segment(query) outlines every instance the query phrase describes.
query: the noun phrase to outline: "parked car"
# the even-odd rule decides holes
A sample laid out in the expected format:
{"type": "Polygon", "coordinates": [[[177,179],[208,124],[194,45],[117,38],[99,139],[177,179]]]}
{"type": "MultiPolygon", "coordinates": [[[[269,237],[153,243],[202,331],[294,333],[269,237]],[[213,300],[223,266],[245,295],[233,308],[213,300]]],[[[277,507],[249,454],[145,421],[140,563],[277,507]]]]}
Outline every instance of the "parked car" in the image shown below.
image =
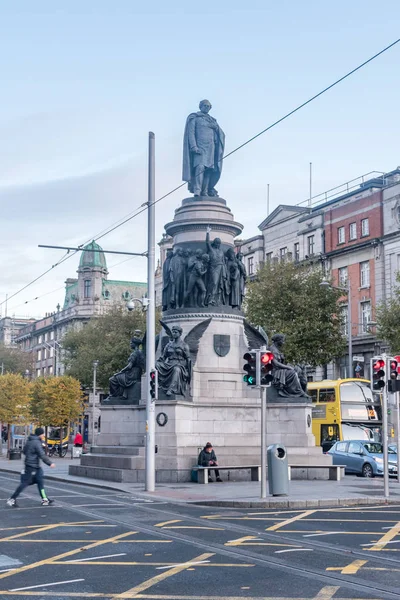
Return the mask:
{"type": "MultiPolygon", "coordinates": [[[[344,441],[338,442],[327,452],[333,457],[333,465],[345,465],[345,472],[360,475],[364,477],[373,477],[377,475],[383,475],[383,445],[378,442],[369,442],[362,440],[354,440],[352,441],[344,441]]],[[[389,475],[397,475],[397,454],[391,449],[389,449],[389,475]]]]}

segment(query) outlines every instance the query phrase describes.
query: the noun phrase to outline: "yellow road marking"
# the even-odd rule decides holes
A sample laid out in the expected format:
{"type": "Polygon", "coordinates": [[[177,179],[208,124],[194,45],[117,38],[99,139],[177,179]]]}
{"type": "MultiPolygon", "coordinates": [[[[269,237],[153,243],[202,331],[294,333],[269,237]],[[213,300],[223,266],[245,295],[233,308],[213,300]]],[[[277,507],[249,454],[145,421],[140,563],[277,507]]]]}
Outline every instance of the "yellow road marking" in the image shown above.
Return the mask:
{"type": "MultiPolygon", "coordinates": [[[[82,521],[78,522],[62,522],[57,524],[58,527],[67,527],[71,526],[82,527],[87,527],[87,525],[97,523],[103,523],[103,521],[82,521]]],[[[42,524],[35,525],[19,526],[16,527],[0,528],[0,531],[10,531],[24,529],[34,529],[42,527],[42,524]]],[[[96,525],[96,527],[116,527],[113,525],[96,525]]]]}
{"type": "Polygon", "coordinates": [[[129,598],[131,594],[138,594],[152,587],[162,581],[170,577],[183,571],[192,566],[192,563],[208,559],[214,555],[214,553],[204,553],[193,559],[192,560],[175,567],[165,572],[155,576],[132,588],[121,594],[119,594],[113,597],[112,600],[116,600],[122,598],[129,598]]]}
{"type": "Polygon", "coordinates": [[[22,572],[28,571],[47,564],[51,564],[53,561],[62,559],[72,555],[77,554],[84,550],[88,550],[123,538],[134,534],[138,532],[130,531],[122,534],[93,543],[87,545],[77,549],[65,552],[56,556],[41,560],[34,563],[17,568],[12,571],[0,574],[0,579],[2,579],[18,574],[22,572]]]}
{"type": "Polygon", "coordinates": [[[58,524],[52,524],[50,525],[42,526],[37,528],[33,530],[26,531],[22,533],[16,534],[15,535],[3,538],[0,538],[0,542],[7,542],[16,540],[21,538],[25,536],[29,536],[34,534],[37,533],[53,529],[58,528],[58,524]]]}
{"type": "Polygon", "coordinates": [[[272,526],[267,528],[266,531],[275,531],[292,523],[310,515],[311,514],[315,513],[315,510],[309,510],[301,513],[293,517],[286,520],[280,522],[272,526]]]}
{"type": "MultiPolygon", "coordinates": [[[[383,532],[374,532],[368,531],[364,532],[350,531],[336,531],[337,535],[362,535],[379,536],[383,532]]],[[[285,530],[284,533],[311,534],[315,534],[319,533],[320,534],[327,533],[333,535],[328,529],[326,532],[321,530],[285,530]]],[[[265,530],[268,531],[268,529],[265,530]]]]}
{"type": "Polygon", "coordinates": [[[400,532],[400,521],[399,521],[378,540],[375,545],[368,549],[368,551],[380,551],[384,548],[387,543],[397,536],[400,532]]]}
{"type": "Polygon", "coordinates": [[[182,520],[168,520],[170,521],[161,522],[153,526],[158,527],[163,527],[167,525],[169,525],[175,523],[182,522],[182,520]]]}
{"type": "MultiPolygon", "coordinates": [[[[57,540],[49,539],[15,539],[11,540],[5,540],[14,543],[18,542],[25,543],[85,543],[92,542],[90,543],[98,542],[102,542],[102,540],[92,539],[93,540],[87,539],[82,540],[56,539],[57,540]]],[[[111,542],[112,544],[125,543],[172,543],[172,540],[142,540],[137,539],[133,540],[125,540],[119,541],[119,540],[111,542]]]]}
{"type": "MultiPolygon", "coordinates": [[[[395,519],[356,519],[330,518],[317,517],[313,518],[302,518],[303,521],[320,523],[322,521],[323,523],[328,522],[360,523],[395,523],[398,521],[395,519]]],[[[235,521],[240,520],[263,521],[285,521],[285,519],[281,517],[250,517],[246,516],[244,517],[221,517],[220,520],[226,520],[235,521]]],[[[292,522],[289,519],[288,522],[292,522]]],[[[279,525],[283,527],[283,524],[279,525]]]]}
{"type": "Polygon", "coordinates": [[[166,526],[165,529],[192,529],[209,530],[213,530],[222,531],[226,529],[222,528],[201,526],[166,526]]]}
{"type": "Polygon", "coordinates": [[[344,567],[329,567],[325,570],[330,571],[339,571],[343,574],[353,574],[357,573],[359,569],[363,567],[368,561],[366,560],[356,560],[344,567]]]}
{"type": "Polygon", "coordinates": [[[239,546],[243,545],[248,546],[264,546],[285,547],[300,547],[299,545],[291,544],[273,543],[267,542],[251,541],[254,540],[259,540],[258,536],[244,536],[244,537],[229,541],[224,544],[226,546],[239,546]]]}
{"type": "MultiPolygon", "coordinates": [[[[106,598],[110,600],[117,598],[155,600],[244,600],[245,596],[219,596],[181,595],[143,594],[129,594],[127,593],[123,596],[113,596],[109,594],[102,593],[80,592],[57,592],[57,597],[90,598],[106,598]]],[[[334,594],[333,587],[323,588],[319,594],[310,600],[331,600],[334,594]],[[323,592],[324,595],[319,595],[323,592]]],[[[54,592],[34,592],[23,592],[24,596],[39,596],[43,597],[48,596],[54,598],[54,592]]],[[[258,596],[251,599],[254,600],[294,600],[293,597],[275,597],[258,596]]],[[[0,591],[1,597],[6,596],[21,596],[21,592],[0,591]]],[[[333,600],[349,600],[349,598],[340,598],[338,597],[333,600]]],[[[351,600],[364,600],[360,598],[351,598],[351,600]]],[[[380,600],[373,597],[371,600],[380,600]]]]}
{"type": "MultiPolygon", "coordinates": [[[[219,596],[181,595],[143,594],[127,593],[123,596],[114,596],[111,594],[87,592],[57,592],[57,597],[88,598],[105,598],[113,600],[117,598],[155,600],[244,600],[245,596],[219,596]]],[[[317,596],[309,600],[331,600],[334,593],[333,586],[329,589],[324,587],[317,596]],[[324,595],[318,595],[322,593],[323,591],[324,595]]],[[[24,596],[29,596],[54,597],[54,592],[44,592],[32,591],[23,593],[24,596]]],[[[254,600],[294,600],[293,597],[262,597],[258,596],[251,599],[254,600]]],[[[21,596],[21,592],[0,591],[1,597],[6,596],[21,596]]],[[[349,600],[349,598],[338,598],[333,600],[349,600]]],[[[351,598],[351,600],[364,600],[360,598],[351,598]]],[[[380,600],[373,597],[371,600],[380,600]]]]}
{"type": "Polygon", "coordinates": [[[315,596],[313,600],[331,600],[336,592],[339,590],[340,586],[325,586],[325,587],[321,589],[319,593],[315,596]]]}
{"type": "MultiPolygon", "coordinates": [[[[110,562],[102,561],[86,561],[75,562],[72,560],[70,561],[52,561],[51,565],[52,564],[65,565],[70,565],[72,564],[77,566],[84,565],[93,565],[136,566],[175,566],[176,563],[148,562],[132,562],[114,561],[116,562],[108,561],[110,562]]],[[[256,566],[253,564],[241,564],[209,563],[195,565],[201,567],[232,567],[236,568],[247,567],[245,568],[256,566]]],[[[194,561],[190,561],[191,563],[194,561]]]]}

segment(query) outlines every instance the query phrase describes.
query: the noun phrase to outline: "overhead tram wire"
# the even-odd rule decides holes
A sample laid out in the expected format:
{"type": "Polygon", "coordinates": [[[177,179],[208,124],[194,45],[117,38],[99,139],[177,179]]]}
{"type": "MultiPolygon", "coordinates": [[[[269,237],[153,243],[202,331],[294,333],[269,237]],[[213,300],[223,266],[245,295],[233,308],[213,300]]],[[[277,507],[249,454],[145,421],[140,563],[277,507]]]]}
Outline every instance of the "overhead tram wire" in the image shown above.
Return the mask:
{"type": "MultiPolygon", "coordinates": [[[[399,43],[399,38],[356,67],[316,94],[259,132],[238,146],[222,158],[221,162],[234,154],[300,110],[352,75],[399,43]]],[[[99,240],[106,236],[147,210],[149,203],[144,203],[132,214],[128,215],[120,223],[115,225],[101,233],[99,237],[92,237],[89,241],[81,245],[84,246],[92,240],[99,240]]],[[[53,269],[78,252],[71,253],[62,258],[57,263],[13,294],[7,300],[9,300],[43,277],[53,269]]],[[[153,202],[156,204],[179,190],[187,184],[183,182],[153,202]]],[[[2,301],[0,306],[6,302],[2,301]]]]}
{"type": "MultiPolygon", "coordinates": [[[[238,151],[291,116],[334,87],[361,69],[400,42],[400,38],[399,38],[387,46],[334,82],[295,108],[267,127],[238,146],[222,158],[220,162],[231,156],[238,151]]],[[[147,202],[134,212],[134,214],[129,214],[121,223],[112,227],[98,238],[95,239],[101,239],[107,235],[128,222],[146,210],[147,210],[147,202]]],[[[186,182],[183,182],[156,200],[155,200],[154,204],[156,204],[174,193],[186,185],[186,182]]]]}
{"type": "MultiPolygon", "coordinates": [[[[71,251],[67,251],[60,260],[53,265],[48,269],[40,275],[13,294],[7,297],[8,298],[0,303],[0,307],[14,297],[38,281],[55,268],[67,260],[71,258],[76,255],[79,251],[83,250],[86,245],[92,241],[96,239],[100,239],[98,235],[102,233],[107,230],[102,229],[97,235],[93,236],[83,243],[79,245],[80,250],[71,251]]],[[[118,223],[119,221],[115,222],[118,223]]],[[[146,206],[147,209],[147,203],[146,206]]]]}

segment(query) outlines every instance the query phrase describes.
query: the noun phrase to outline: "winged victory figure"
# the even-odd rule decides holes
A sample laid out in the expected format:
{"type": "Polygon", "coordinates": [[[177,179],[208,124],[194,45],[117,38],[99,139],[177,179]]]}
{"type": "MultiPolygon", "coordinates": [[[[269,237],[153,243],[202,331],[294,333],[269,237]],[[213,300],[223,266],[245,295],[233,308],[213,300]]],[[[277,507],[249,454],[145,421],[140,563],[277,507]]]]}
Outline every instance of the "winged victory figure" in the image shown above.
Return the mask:
{"type": "Polygon", "coordinates": [[[268,336],[265,331],[261,326],[255,327],[248,322],[246,320],[244,323],[245,336],[247,340],[248,349],[251,350],[259,349],[264,346],[268,347],[269,343],[268,336]]]}
{"type": "Polygon", "coordinates": [[[175,395],[185,396],[187,395],[192,376],[192,367],[196,360],[199,347],[199,342],[206,329],[211,321],[211,317],[196,325],[182,340],[182,328],[178,325],[173,325],[170,329],[166,323],[160,320],[160,322],[166,332],[169,339],[162,351],[160,358],[156,362],[156,367],[158,371],[158,379],[159,387],[165,392],[168,397],[175,395]]]}

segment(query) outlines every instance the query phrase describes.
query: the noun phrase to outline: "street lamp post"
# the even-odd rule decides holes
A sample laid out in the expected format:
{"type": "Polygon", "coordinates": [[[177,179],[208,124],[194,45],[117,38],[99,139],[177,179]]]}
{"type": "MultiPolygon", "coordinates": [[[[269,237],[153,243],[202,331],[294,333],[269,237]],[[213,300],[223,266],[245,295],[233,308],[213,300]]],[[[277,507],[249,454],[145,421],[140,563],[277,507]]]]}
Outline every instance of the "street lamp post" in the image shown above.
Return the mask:
{"type": "Polygon", "coordinates": [[[352,318],[351,291],[351,287],[350,280],[348,277],[347,282],[347,287],[341,286],[336,286],[325,280],[321,282],[321,286],[327,287],[338,290],[346,292],[348,299],[348,335],[348,349],[349,357],[348,362],[349,372],[348,377],[352,377],[352,366],[353,362],[352,355],[352,318]]]}
{"type": "Polygon", "coordinates": [[[96,445],[95,444],[95,412],[96,390],[96,382],[97,368],[99,364],[99,360],[95,360],[94,362],[93,360],[93,393],[92,414],[92,446],[96,445]]]}

